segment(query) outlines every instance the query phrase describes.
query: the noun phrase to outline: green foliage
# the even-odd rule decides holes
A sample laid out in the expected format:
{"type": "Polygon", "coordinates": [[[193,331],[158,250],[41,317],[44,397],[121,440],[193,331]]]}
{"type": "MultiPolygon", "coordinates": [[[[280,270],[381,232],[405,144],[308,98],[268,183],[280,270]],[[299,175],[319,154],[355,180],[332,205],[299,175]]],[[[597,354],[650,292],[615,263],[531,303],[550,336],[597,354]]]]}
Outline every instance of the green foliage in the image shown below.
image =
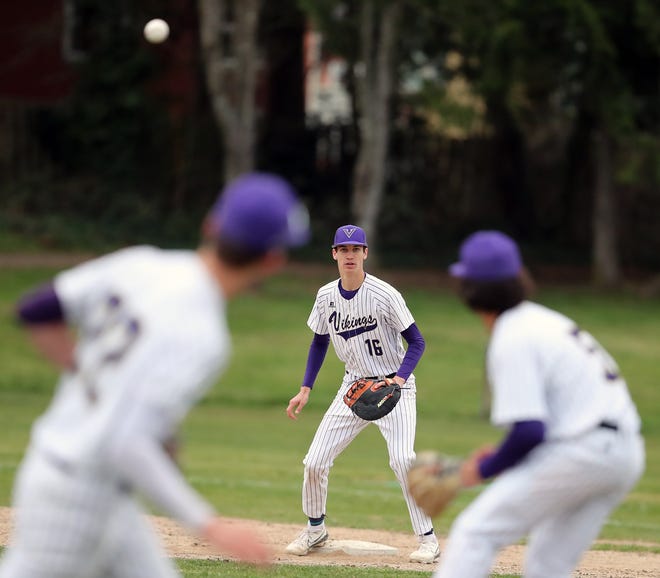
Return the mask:
{"type": "Polygon", "coordinates": [[[54,119],[55,126],[62,134],[59,143],[69,159],[74,159],[79,168],[84,166],[84,172],[108,183],[107,191],[133,181],[146,171],[150,164],[165,161],[152,138],[164,114],[157,102],[148,92],[148,85],[158,68],[152,52],[141,49],[142,37],[136,14],[121,3],[100,3],[93,0],[85,0],[76,8],[87,14],[92,27],[88,53],[77,69],[78,79],[73,99],[54,119]]]}
{"type": "MultiPolygon", "coordinates": [[[[212,123],[195,114],[179,125],[173,121],[171,95],[164,96],[159,85],[168,75],[166,52],[147,45],[142,35],[144,2],[137,4],[83,0],[76,3],[76,13],[86,31],[83,59],[72,65],[77,79],[71,96],[55,106],[41,108],[34,120],[31,135],[49,161],[43,167],[2,183],[3,193],[0,203],[0,226],[46,247],[65,249],[105,249],[138,241],[168,244],[194,244],[198,237],[199,221],[219,188],[221,170],[217,155],[219,138],[212,123]]],[[[161,1],[157,8],[160,14],[168,8],[161,1]]]]}
{"type": "Polygon", "coordinates": [[[645,78],[649,69],[638,61],[657,64],[660,55],[657,19],[650,18],[658,9],[645,0],[633,3],[558,0],[540,3],[517,1],[490,4],[488,8],[478,1],[445,3],[437,10],[442,20],[453,23],[457,48],[465,57],[465,72],[474,80],[479,91],[492,99],[507,100],[513,110],[528,107],[535,101],[542,102],[551,97],[558,99],[565,111],[580,109],[603,121],[612,133],[623,134],[635,130],[641,112],[657,106],[657,88],[649,90],[645,78]],[[516,91],[521,91],[525,98],[515,99],[516,91]],[[639,40],[633,44],[626,42],[631,36],[639,40]]]}
{"type": "Polygon", "coordinates": [[[196,207],[190,209],[188,214],[166,210],[162,197],[149,190],[135,191],[129,186],[117,194],[110,188],[113,182],[90,179],[53,180],[37,175],[14,185],[11,193],[0,205],[4,210],[0,217],[0,227],[8,232],[0,240],[2,251],[31,251],[49,249],[88,251],[104,251],[128,244],[151,243],[169,246],[195,246],[199,237],[199,223],[206,208],[196,207]]]}
{"type": "Polygon", "coordinates": [[[643,133],[632,136],[626,141],[620,153],[621,162],[617,176],[617,181],[622,184],[633,186],[641,182],[655,183],[656,187],[660,186],[660,142],[655,135],[643,133]]]}
{"type": "MultiPolygon", "coordinates": [[[[424,85],[419,95],[399,94],[388,168],[388,185],[379,215],[380,229],[405,226],[406,235],[388,235],[381,245],[387,265],[437,265],[436,255],[474,226],[493,226],[561,249],[563,259],[588,261],[591,184],[589,134],[596,120],[616,135],[618,147],[613,156],[620,200],[622,266],[657,268],[658,166],[659,91],[656,73],[660,57],[660,29],[657,3],[652,0],[613,1],[573,0],[487,2],[483,0],[406,0],[401,23],[398,70],[402,78],[424,85]],[[470,91],[480,96],[478,110],[449,98],[448,87],[457,75],[468,79],[470,91]],[[468,135],[477,124],[481,137],[458,142],[455,138],[435,138],[429,116],[468,135]],[[447,54],[459,54],[461,65],[456,70],[447,64],[447,54]],[[640,234],[638,211],[645,222],[640,234]]],[[[0,184],[0,230],[12,231],[12,237],[0,234],[2,250],[19,248],[23,237],[28,245],[73,249],[105,249],[132,242],[192,245],[197,238],[198,221],[221,184],[221,141],[201,89],[193,112],[175,128],[166,109],[170,104],[152,89],[170,74],[167,46],[149,47],[141,38],[139,9],[177,10],[167,2],[114,3],[86,0],[75,5],[91,15],[88,59],[80,63],[76,93],[52,112],[40,111],[29,127],[53,163],[0,184]]],[[[354,133],[334,127],[324,133],[276,134],[287,122],[265,108],[263,125],[271,127],[268,138],[259,139],[261,166],[284,167],[311,204],[315,244],[300,253],[311,258],[327,255],[327,232],[343,221],[350,206],[351,173],[359,140],[354,133]],[[320,150],[330,151],[341,160],[323,166],[320,150]]],[[[324,33],[324,52],[344,56],[351,65],[357,60],[361,3],[356,0],[297,0],[324,33]]],[[[267,102],[281,101],[279,73],[295,59],[283,49],[269,52],[267,102]]],[[[281,24],[291,12],[291,4],[269,3],[266,30],[276,45],[278,36],[300,28],[281,24]]],[[[352,65],[346,78],[350,91],[354,78],[352,65]]]]}
{"type": "Polygon", "coordinates": [[[315,28],[323,34],[323,54],[327,56],[341,56],[354,63],[358,57],[359,49],[359,12],[361,3],[355,0],[297,0],[298,6],[311,20],[315,28]]]}

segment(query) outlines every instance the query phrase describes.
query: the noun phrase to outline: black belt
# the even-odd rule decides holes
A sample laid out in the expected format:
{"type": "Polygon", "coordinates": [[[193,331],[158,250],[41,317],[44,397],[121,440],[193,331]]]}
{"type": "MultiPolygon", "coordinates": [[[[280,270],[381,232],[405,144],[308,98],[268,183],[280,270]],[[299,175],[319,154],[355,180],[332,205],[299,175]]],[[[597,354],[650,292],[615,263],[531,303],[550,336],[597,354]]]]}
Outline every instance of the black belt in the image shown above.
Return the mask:
{"type": "MultiPolygon", "coordinates": [[[[382,377],[388,378],[392,378],[396,376],[396,372],[395,372],[385,376],[365,376],[364,379],[371,380],[376,380],[384,378],[382,377]]],[[[346,371],[347,374],[350,372],[346,371]]]]}
{"type": "Polygon", "coordinates": [[[602,428],[609,429],[614,431],[618,431],[619,429],[618,425],[615,423],[610,422],[606,421],[603,421],[598,424],[598,428],[602,428]]]}

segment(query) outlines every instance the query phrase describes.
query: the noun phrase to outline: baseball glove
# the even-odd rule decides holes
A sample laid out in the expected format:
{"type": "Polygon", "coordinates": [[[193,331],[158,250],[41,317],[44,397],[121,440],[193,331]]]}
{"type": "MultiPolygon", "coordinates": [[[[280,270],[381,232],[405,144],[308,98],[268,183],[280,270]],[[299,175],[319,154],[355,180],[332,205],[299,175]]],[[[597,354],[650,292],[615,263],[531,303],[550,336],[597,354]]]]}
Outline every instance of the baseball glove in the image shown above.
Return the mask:
{"type": "Polygon", "coordinates": [[[385,378],[378,381],[362,378],[352,383],[348,391],[344,396],[344,401],[349,408],[359,417],[365,420],[371,421],[376,420],[390,413],[397,404],[401,396],[401,388],[392,378],[385,378]]]}
{"type": "Polygon", "coordinates": [[[410,493],[423,511],[430,517],[435,517],[444,511],[447,506],[458,494],[461,487],[460,477],[459,473],[461,461],[433,451],[420,452],[408,472],[408,481],[410,493]]]}

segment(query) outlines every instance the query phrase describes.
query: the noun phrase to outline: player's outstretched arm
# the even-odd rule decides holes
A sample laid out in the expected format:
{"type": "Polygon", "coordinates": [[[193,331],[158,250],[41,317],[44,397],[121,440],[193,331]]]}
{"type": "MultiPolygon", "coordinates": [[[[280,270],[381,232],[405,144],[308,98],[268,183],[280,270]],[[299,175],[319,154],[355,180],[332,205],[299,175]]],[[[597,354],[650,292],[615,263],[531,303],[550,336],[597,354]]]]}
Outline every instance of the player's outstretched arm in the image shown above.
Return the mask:
{"type": "Polygon", "coordinates": [[[242,523],[232,523],[215,516],[210,520],[202,530],[202,537],[220,551],[238,559],[242,561],[263,566],[271,563],[273,557],[270,549],[260,540],[254,528],[242,523]]]}
{"type": "Polygon", "coordinates": [[[180,469],[173,463],[163,446],[159,432],[171,431],[171,416],[157,404],[136,403],[130,412],[108,432],[107,439],[99,458],[104,459],[109,471],[115,472],[122,481],[146,498],[154,505],[224,552],[243,561],[259,564],[264,564],[270,560],[270,555],[266,547],[257,538],[255,532],[241,525],[235,525],[229,521],[219,519],[213,506],[208,502],[188,483],[180,469]]]}
{"type": "Polygon", "coordinates": [[[302,386],[299,393],[290,400],[286,410],[287,415],[291,419],[296,420],[298,415],[302,410],[307,403],[309,398],[310,392],[310,387],[302,386]]]}

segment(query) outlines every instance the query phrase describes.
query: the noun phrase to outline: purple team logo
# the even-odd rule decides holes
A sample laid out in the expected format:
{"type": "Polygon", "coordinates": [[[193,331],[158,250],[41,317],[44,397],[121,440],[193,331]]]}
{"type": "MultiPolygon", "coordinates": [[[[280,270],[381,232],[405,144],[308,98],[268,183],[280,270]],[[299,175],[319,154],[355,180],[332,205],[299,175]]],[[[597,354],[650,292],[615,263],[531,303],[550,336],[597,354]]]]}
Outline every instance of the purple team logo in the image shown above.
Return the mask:
{"type": "Polygon", "coordinates": [[[338,335],[342,337],[346,340],[377,328],[378,324],[376,319],[371,315],[353,318],[349,316],[342,317],[341,313],[334,311],[329,318],[329,322],[338,335]]]}

